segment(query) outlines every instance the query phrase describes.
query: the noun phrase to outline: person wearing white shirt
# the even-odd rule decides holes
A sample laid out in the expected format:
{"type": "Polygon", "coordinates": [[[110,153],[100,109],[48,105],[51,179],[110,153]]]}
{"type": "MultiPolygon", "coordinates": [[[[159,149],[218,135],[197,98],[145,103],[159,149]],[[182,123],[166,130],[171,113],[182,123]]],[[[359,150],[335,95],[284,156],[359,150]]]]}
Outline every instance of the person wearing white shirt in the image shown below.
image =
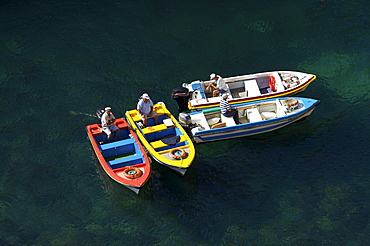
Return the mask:
{"type": "Polygon", "coordinates": [[[110,142],[112,132],[115,132],[115,136],[113,141],[116,141],[120,131],[118,127],[114,124],[116,118],[114,116],[111,111],[111,107],[107,107],[106,106],[105,111],[101,118],[102,129],[107,135],[108,142],[110,142]]]}
{"type": "Polygon", "coordinates": [[[148,124],[147,121],[147,119],[151,117],[154,117],[155,126],[157,124],[158,118],[158,117],[156,113],[153,109],[153,103],[148,94],[146,93],[144,93],[139,101],[137,105],[137,109],[140,114],[143,121],[143,124],[146,128],[148,124]]]}
{"type": "Polygon", "coordinates": [[[215,97],[216,97],[218,93],[222,94],[226,93],[228,88],[227,87],[226,83],[220,75],[215,75],[217,74],[213,73],[210,75],[210,79],[215,81],[213,82],[212,82],[207,86],[206,90],[210,90],[214,98],[215,97]]]}

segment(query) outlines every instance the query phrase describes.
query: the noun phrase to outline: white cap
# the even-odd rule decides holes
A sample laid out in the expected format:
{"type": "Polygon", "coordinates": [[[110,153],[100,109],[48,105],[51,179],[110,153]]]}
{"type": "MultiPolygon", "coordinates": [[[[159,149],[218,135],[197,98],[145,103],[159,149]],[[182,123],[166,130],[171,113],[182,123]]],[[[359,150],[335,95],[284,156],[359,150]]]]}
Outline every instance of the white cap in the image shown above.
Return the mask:
{"type": "Polygon", "coordinates": [[[223,99],[225,99],[230,95],[228,93],[224,93],[222,96],[223,99]]]}
{"type": "Polygon", "coordinates": [[[143,99],[150,99],[149,95],[146,93],[145,92],[142,96],[143,99]]]}
{"type": "Polygon", "coordinates": [[[215,72],[214,74],[213,72],[210,76],[210,78],[211,80],[215,78],[216,76],[215,72]]]}
{"type": "Polygon", "coordinates": [[[111,107],[107,107],[106,106],[105,111],[111,111],[111,107]]]}

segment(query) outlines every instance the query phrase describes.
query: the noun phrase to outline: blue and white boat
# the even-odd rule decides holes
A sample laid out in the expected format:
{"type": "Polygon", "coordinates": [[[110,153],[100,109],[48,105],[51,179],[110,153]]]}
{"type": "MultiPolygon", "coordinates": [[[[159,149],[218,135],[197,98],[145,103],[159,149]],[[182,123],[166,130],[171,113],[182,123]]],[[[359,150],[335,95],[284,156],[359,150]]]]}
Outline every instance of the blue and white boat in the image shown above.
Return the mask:
{"type": "Polygon", "coordinates": [[[193,139],[196,143],[200,143],[248,136],[273,131],[298,121],[304,119],[310,115],[316,107],[320,101],[315,99],[296,97],[284,97],[280,98],[274,98],[251,102],[236,104],[231,105],[239,112],[239,119],[241,124],[237,125],[232,117],[225,117],[221,114],[219,106],[199,111],[194,111],[188,114],[180,113],[179,120],[182,124],[186,125],[193,139]]]}

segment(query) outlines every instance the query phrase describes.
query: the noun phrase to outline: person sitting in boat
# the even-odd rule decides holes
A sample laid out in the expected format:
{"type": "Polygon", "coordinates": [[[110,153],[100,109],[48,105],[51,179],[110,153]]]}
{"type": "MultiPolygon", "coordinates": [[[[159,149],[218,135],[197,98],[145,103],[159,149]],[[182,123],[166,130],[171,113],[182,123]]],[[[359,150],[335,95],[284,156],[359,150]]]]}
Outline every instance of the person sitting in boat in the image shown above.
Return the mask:
{"type": "Polygon", "coordinates": [[[236,109],[232,108],[230,104],[227,101],[227,99],[229,95],[230,94],[226,93],[222,95],[222,100],[221,98],[220,105],[221,113],[226,117],[233,117],[234,120],[236,124],[241,124],[239,121],[239,117],[238,112],[236,109]]]}
{"type": "Polygon", "coordinates": [[[154,117],[155,126],[157,123],[158,117],[156,113],[153,109],[153,103],[148,94],[146,93],[144,93],[139,101],[137,105],[137,109],[140,114],[143,121],[143,124],[146,128],[147,126],[147,119],[151,117],[154,117]]]}
{"type": "Polygon", "coordinates": [[[112,133],[112,132],[116,132],[115,133],[114,141],[116,141],[120,131],[118,127],[114,124],[116,118],[114,116],[111,111],[111,107],[106,107],[105,110],[104,114],[101,117],[102,130],[107,134],[108,143],[110,141],[112,133]]]}
{"type": "Polygon", "coordinates": [[[217,74],[213,73],[210,76],[210,80],[214,80],[214,82],[212,82],[207,86],[206,90],[210,90],[214,98],[215,97],[216,97],[218,93],[222,94],[226,93],[228,88],[227,87],[226,83],[220,75],[215,75],[217,74]]]}

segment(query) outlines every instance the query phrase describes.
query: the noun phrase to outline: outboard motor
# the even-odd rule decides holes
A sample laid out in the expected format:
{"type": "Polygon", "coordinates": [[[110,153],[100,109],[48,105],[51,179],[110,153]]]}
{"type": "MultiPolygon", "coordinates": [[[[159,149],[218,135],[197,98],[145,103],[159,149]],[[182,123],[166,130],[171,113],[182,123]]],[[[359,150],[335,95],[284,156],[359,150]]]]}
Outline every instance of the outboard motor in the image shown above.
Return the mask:
{"type": "Polygon", "coordinates": [[[190,98],[190,94],[188,89],[184,87],[176,87],[178,88],[174,88],[172,92],[172,98],[176,101],[178,105],[178,109],[180,112],[187,111],[188,109],[188,99],[190,98]]]}
{"type": "Polygon", "coordinates": [[[182,126],[186,126],[192,124],[191,117],[186,113],[183,112],[179,113],[179,122],[182,126]]]}
{"type": "Polygon", "coordinates": [[[97,110],[95,115],[96,115],[100,120],[102,116],[105,112],[105,108],[101,108],[97,110]]]}
{"type": "Polygon", "coordinates": [[[180,111],[178,120],[180,124],[185,130],[188,134],[189,134],[192,128],[196,127],[197,125],[192,123],[191,118],[187,113],[181,112],[180,111]]]}

